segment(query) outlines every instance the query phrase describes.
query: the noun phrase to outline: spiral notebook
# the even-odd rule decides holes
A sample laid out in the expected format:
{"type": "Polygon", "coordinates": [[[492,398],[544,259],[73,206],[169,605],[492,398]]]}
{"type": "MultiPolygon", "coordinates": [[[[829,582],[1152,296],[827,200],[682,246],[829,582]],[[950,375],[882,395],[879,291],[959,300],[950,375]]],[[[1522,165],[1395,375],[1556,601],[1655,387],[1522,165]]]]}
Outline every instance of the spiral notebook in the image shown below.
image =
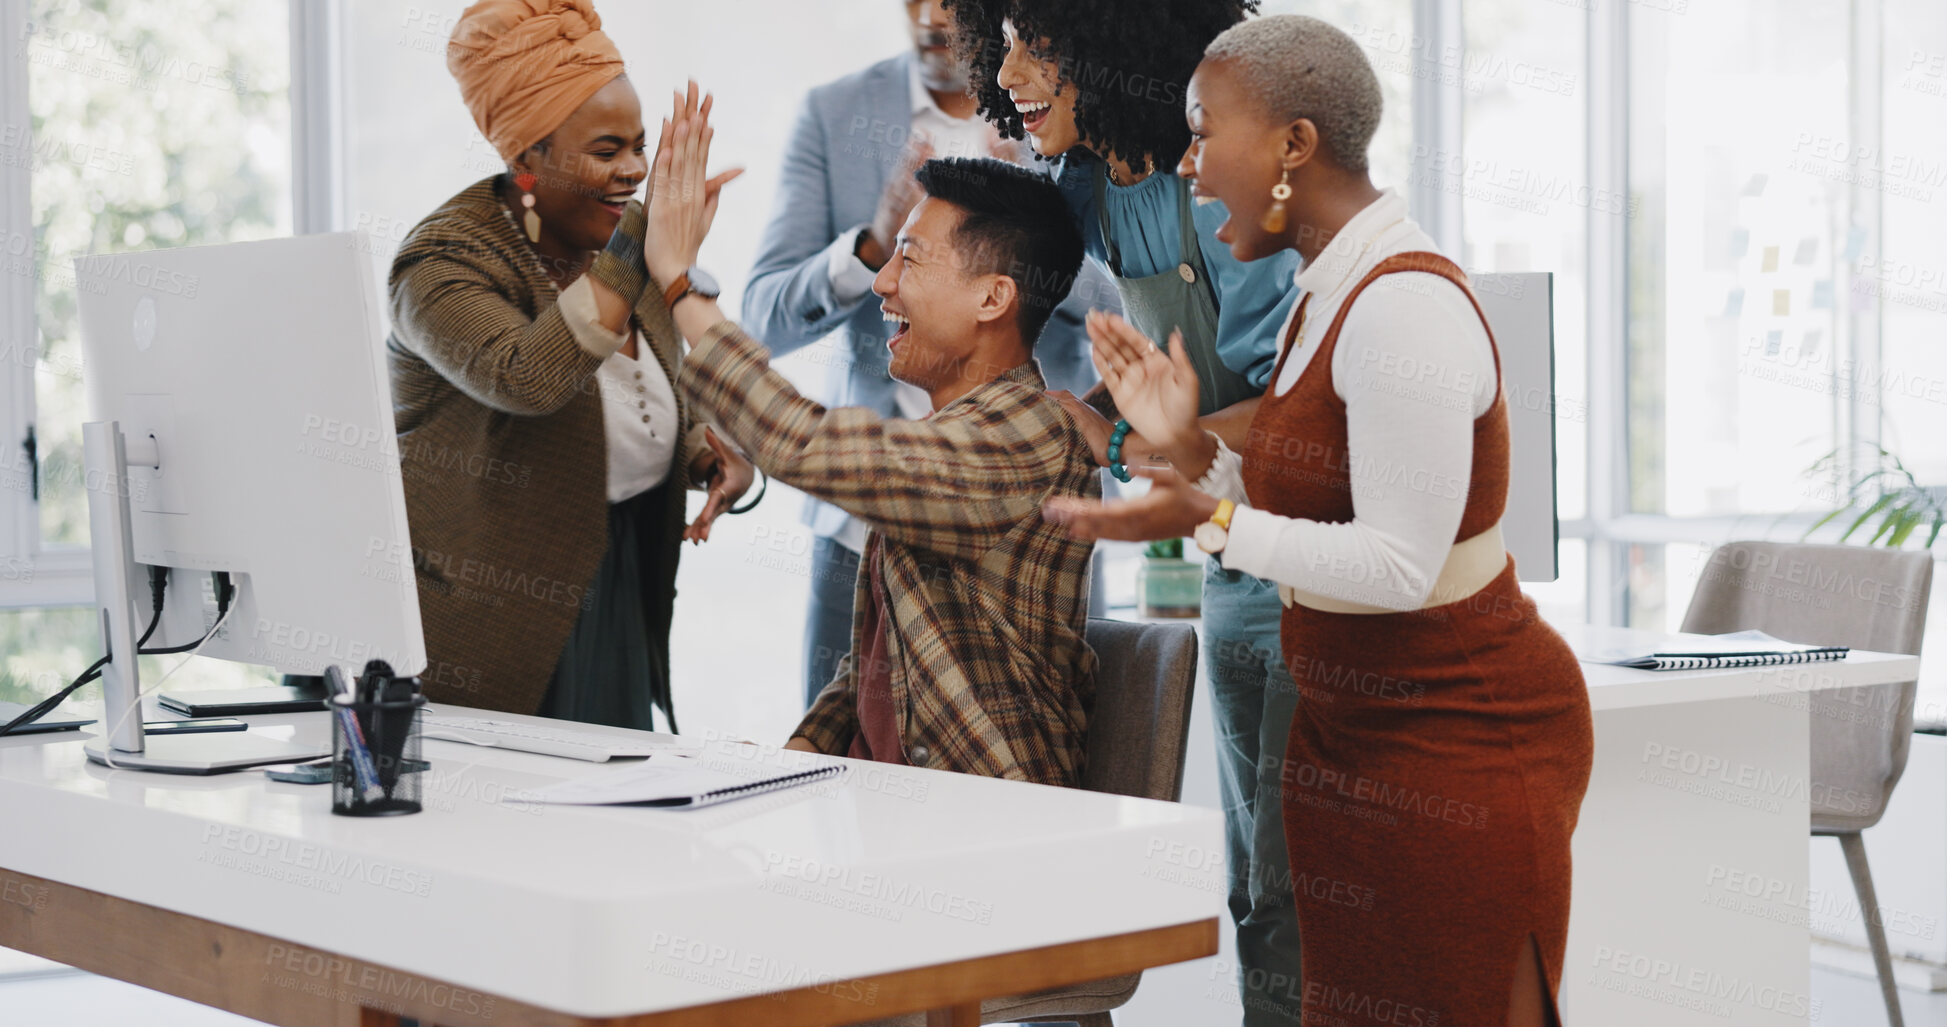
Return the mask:
{"type": "Polygon", "coordinates": [[[685,809],[698,808],[835,778],[847,772],[845,764],[830,764],[781,775],[756,777],[731,773],[683,756],[652,757],[640,764],[568,780],[528,792],[524,797],[537,802],[567,805],[627,805],[685,809]]]}
{"type": "Polygon", "coordinates": [[[1635,668],[1661,671],[1734,668],[1781,665],[1843,659],[1849,651],[1849,647],[1802,645],[1783,641],[1756,629],[1711,636],[1687,637],[1647,652],[1640,650],[1613,650],[1584,657],[1587,661],[1635,668]]]}

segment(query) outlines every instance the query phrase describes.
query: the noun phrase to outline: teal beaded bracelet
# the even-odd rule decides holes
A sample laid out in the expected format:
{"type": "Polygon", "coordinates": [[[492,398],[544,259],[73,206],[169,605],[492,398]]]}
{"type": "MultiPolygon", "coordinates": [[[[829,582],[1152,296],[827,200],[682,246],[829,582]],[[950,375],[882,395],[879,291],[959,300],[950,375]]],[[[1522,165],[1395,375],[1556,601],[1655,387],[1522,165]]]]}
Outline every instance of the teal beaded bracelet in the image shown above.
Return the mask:
{"type": "Polygon", "coordinates": [[[1130,424],[1125,418],[1117,421],[1110,437],[1107,453],[1109,472],[1119,481],[1127,483],[1132,481],[1132,476],[1122,461],[1122,448],[1124,440],[1131,430],[1130,424]]]}

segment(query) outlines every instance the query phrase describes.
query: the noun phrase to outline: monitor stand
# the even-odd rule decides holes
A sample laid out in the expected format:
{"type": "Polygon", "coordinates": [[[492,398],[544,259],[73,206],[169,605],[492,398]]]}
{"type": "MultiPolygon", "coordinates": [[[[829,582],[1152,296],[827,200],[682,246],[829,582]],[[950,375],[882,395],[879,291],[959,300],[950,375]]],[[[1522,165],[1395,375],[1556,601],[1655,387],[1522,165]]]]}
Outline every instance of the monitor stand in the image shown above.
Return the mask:
{"type": "Polygon", "coordinates": [[[247,730],[200,734],[144,736],[142,752],[109,751],[110,745],[104,736],[91,739],[84,744],[84,752],[92,762],[117,769],[131,769],[180,774],[213,774],[270,764],[304,762],[332,755],[328,747],[310,747],[247,730]]]}
{"type": "MultiPolygon", "coordinates": [[[[83,746],[90,761],[112,767],[184,774],[210,774],[268,764],[299,762],[330,756],[329,747],[307,746],[252,731],[148,737],[144,735],[133,601],[136,578],[128,490],[129,445],[116,421],[84,423],[84,463],[89,481],[101,484],[88,492],[97,612],[108,662],[102,666],[104,709],[101,723],[104,733],[83,746]]],[[[151,435],[135,446],[140,465],[160,468],[159,446],[151,435]]]]}

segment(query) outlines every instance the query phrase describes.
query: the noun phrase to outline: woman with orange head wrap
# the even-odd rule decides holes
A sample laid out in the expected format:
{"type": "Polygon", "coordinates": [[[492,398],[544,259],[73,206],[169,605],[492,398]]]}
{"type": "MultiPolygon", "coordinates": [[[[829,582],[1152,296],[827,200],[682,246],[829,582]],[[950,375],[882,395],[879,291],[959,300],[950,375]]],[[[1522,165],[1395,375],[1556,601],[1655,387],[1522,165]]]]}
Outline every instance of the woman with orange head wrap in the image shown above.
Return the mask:
{"type": "MultiPolygon", "coordinates": [[[[648,174],[641,105],[589,0],[483,0],[464,11],[452,34],[447,61],[476,124],[506,162],[508,170],[467,187],[417,225],[397,253],[389,279],[393,326],[389,341],[396,421],[429,666],[423,680],[430,698],[468,706],[649,729],[658,706],[672,727],[667,644],[681,540],[707,538],[710,522],[743,494],[754,477],[747,460],[691,420],[672,384],[679,370],[681,337],[642,261],[643,212],[634,194],[648,174]],[[709,498],[696,523],[685,527],[686,488],[708,486],[709,498]]],[[[693,87],[676,112],[699,109],[693,87]]]]}

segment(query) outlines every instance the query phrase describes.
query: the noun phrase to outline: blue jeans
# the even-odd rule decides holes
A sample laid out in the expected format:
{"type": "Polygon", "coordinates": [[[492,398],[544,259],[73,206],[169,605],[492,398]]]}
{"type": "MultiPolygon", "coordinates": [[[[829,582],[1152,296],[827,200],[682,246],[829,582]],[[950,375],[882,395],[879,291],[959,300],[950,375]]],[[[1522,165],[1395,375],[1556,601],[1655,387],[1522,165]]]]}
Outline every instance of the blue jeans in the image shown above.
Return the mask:
{"type": "Polygon", "coordinates": [[[1228,904],[1236,925],[1238,983],[1246,1027],[1301,1024],[1300,939],[1281,806],[1281,769],[1298,692],[1282,656],[1280,637],[1281,606],[1275,584],[1223,568],[1214,558],[1206,563],[1202,608],[1204,664],[1211,687],[1221,794],[1224,807],[1229,883],[1228,904]]]}
{"type": "Polygon", "coordinates": [[[804,643],[805,665],[805,698],[807,709],[832,678],[838,662],[852,647],[854,593],[861,556],[829,538],[817,537],[814,541],[811,565],[811,584],[804,643]]]}

